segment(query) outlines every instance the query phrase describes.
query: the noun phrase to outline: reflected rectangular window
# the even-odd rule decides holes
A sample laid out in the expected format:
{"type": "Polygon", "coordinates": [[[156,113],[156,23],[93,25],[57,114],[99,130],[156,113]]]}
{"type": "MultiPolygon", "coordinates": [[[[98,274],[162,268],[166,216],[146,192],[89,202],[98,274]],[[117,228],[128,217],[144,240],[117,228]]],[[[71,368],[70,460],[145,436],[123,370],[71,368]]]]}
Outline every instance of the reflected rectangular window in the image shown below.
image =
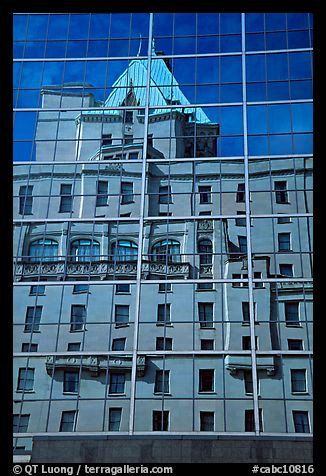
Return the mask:
{"type": "Polygon", "coordinates": [[[247,237],[245,236],[238,236],[239,249],[241,253],[247,253],[247,237]]]}
{"type": "Polygon", "coordinates": [[[112,145],[112,134],[102,134],[102,146],[105,146],[112,145]]]}
{"type": "Polygon", "coordinates": [[[21,368],[19,369],[18,378],[17,391],[33,391],[34,385],[34,375],[35,369],[33,368],[21,368]]]}
{"type": "Polygon", "coordinates": [[[212,199],[211,194],[211,186],[199,186],[198,188],[200,200],[201,205],[202,204],[211,203],[212,199]]]}
{"type": "MultiPolygon", "coordinates": [[[[241,226],[245,227],[246,225],[246,218],[236,218],[235,221],[235,225],[237,226],[241,226]]],[[[245,213],[246,212],[237,211],[237,215],[244,215],[245,213]]]]}
{"type": "Polygon", "coordinates": [[[162,324],[166,323],[170,323],[171,319],[171,312],[170,314],[171,305],[169,304],[159,304],[157,308],[157,323],[161,323],[162,324]]]}
{"type": "Polygon", "coordinates": [[[153,411],[153,431],[168,431],[169,423],[169,411],[163,411],[159,410],[161,411],[153,411]]]}
{"type": "Polygon", "coordinates": [[[45,286],[43,285],[32,285],[30,289],[30,295],[45,295],[45,286]]]}
{"type": "Polygon", "coordinates": [[[109,394],[124,394],[125,390],[125,374],[123,373],[112,373],[111,371],[109,381],[109,394]]]}
{"type": "Polygon", "coordinates": [[[170,186],[160,186],[159,189],[159,203],[162,204],[167,204],[172,203],[171,188],[170,186]]]}
{"type": "Polygon", "coordinates": [[[158,393],[163,394],[161,393],[168,394],[170,391],[169,383],[170,377],[170,371],[168,370],[157,370],[156,373],[155,380],[154,393],[158,393]]]}
{"type": "Polygon", "coordinates": [[[89,292],[89,285],[87,284],[78,284],[73,286],[73,292],[74,294],[85,293],[89,292]]]}
{"type": "Polygon", "coordinates": [[[72,305],[71,307],[70,332],[79,331],[85,330],[84,329],[84,327],[86,319],[86,306],[84,305],[72,305]]]}
{"type": "Polygon", "coordinates": [[[129,305],[115,305],[115,321],[116,327],[121,327],[129,324],[129,305]]]}
{"type": "Polygon", "coordinates": [[[294,428],[296,433],[310,433],[309,416],[308,412],[306,411],[292,411],[293,416],[294,428]]]}
{"type": "Polygon", "coordinates": [[[64,374],[63,388],[63,392],[72,393],[78,393],[79,381],[79,372],[77,371],[65,371],[64,374]]]}
{"type": "Polygon", "coordinates": [[[125,110],[123,112],[124,123],[131,124],[133,123],[133,111],[129,111],[125,110]]]}
{"type": "Polygon", "coordinates": [[[287,182],[285,181],[275,181],[274,184],[275,191],[276,203],[283,204],[288,202],[287,182]]]}
{"type": "Polygon", "coordinates": [[[244,370],[243,373],[244,377],[244,381],[245,393],[250,395],[253,394],[253,388],[252,371],[250,370],[244,370]]]}
{"type": "Polygon", "coordinates": [[[102,206],[106,206],[108,201],[108,182],[106,181],[99,181],[98,180],[97,185],[96,205],[98,207],[102,206]]]}
{"type": "MultiPolygon", "coordinates": [[[[245,432],[254,432],[255,430],[254,411],[255,410],[250,409],[249,410],[245,410],[245,432]]],[[[260,431],[263,431],[263,424],[262,415],[262,411],[263,410],[259,409],[259,427],[260,431]]]]}
{"type": "Polygon", "coordinates": [[[121,418],[122,412],[122,408],[110,408],[109,411],[109,431],[120,431],[121,418]]]}
{"type": "Polygon", "coordinates": [[[168,292],[172,292],[172,284],[170,283],[160,283],[159,286],[159,292],[163,292],[161,293],[168,292]]]}
{"type": "Polygon", "coordinates": [[[39,332],[39,328],[41,317],[43,307],[41,306],[28,306],[26,311],[25,324],[24,332],[39,332]]]}
{"type": "Polygon", "coordinates": [[[116,294],[121,294],[130,293],[130,284],[117,284],[116,287],[116,294]]]}
{"type": "Polygon", "coordinates": [[[60,213],[67,212],[71,212],[72,210],[73,197],[72,196],[72,185],[70,184],[61,184],[60,189],[60,202],[59,211],[60,213]]]}
{"type": "Polygon", "coordinates": [[[33,198],[32,194],[33,190],[33,186],[20,186],[19,193],[19,214],[23,215],[27,215],[32,214],[33,198]]]}
{"type": "Polygon", "coordinates": [[[172,350],[172,338],[164,337],[157,337],[156,340],[156,350],[172,350]]]}
{"type": "Polygon", "coordinates": [[[202,302],[198,304],[199,320],[201,329],[202,328],[213,328],[213,303],[208,303],[202,302]]]}
{"type": "MultiPolygon", "coordinates": [[[[251,336],[242,336],[242,350],[251,350],[251,336]]],[[[258,349],[258,338],[259,337],[255,336],[255,348],[258,349]]]]}
{"type": "Polygon", "coordinates": [[[68,343],[67,350],[72,352],[73,351],[80,351],[81,344],[80,342],[77,342],[73,343],[68,343]]]}
{"type": "Polygon", "coordinates": [[[304,369],[291,369],[291,392],[294,393],[306,393],[307,389],[306,380],[306,370],[304,369]]]}
{"type": "Polygon", "coordinates": [[[30,414],[17,414],[13,415],[13,433],[25,433],[28,431],[28,427],[30,416],[30,414]]]}
{"type": "Polygon", "coordinates": [[[287,251],[291,251],[291,240],[290,233],[278,233],[278,251],[281,252],[287,251]]]}
{"type": "Polygon", "coordinates": [[[200,413],[200,431],[214,431],[214,412],[210,412],[202,411],[200,413]]]}
{"type": "Polygon", "coordinates": [[[38,344],[30,343],[23,343],[22,346],[22,352],[37,352],[38,348],[38,344]]]}
{"type": "Polygon", "coordinates": [[[77,411],[73,410],[75,411],[63,411],[61,417],[59,432],[70,432],[75,431],[77,412],[77,411]]]}
{"type": "Polygon", "coordinates": [[[288,339],[288,350],[303,350],[303,341],[300,339],[288,339]]]}
{"type": "Polygon", "coordinates": [[[288,277],[293,277],[293,265],[291,264],[280,264],[279,266],[280,270],[280,274],[283,276],[288,277]]]}
{"type": "Polygon", "coordinates": [[[121,204],[124,204],[131,203],[134,201],[133,190],[133,183],[131,182],[121,182],[121,204]]]}
{"type": "Polygon", "coordinates": [[[200,369],[199,372],[199,392],[214,392],[214,369],[200,369]]]}
{"type": "Polygon", "coordinates": [[[237,188],[236,201],[237,203],[241,203],[245,202],[245,184],[243,183],[239,183],[237,188]]]}
{"type": "Polygon", "coordinates": [[[200,340],[201,346],[201,350],[214,350],[214,339],[202,339],[200,340]]]}
{"type": "Polygon", "coordinates": [[[248,324],[250,323],[249,303],[250,302],[242,302],[242,319],[243,323],[248,324]]]}
{"type": "Polygon", "coordinates": [[[117,339],[113,339],[112,344],[112,351],[124,351],[125,349],[126,338],[115,338],[117,339]]]}
{"type": "Polygon", "coordinates": [[[285,317],[286,325],[291,326],[298,326],[300,325],[299,312],[299,302],[294,301],[296,302],[285,302],[284,305],[285,317]]]}

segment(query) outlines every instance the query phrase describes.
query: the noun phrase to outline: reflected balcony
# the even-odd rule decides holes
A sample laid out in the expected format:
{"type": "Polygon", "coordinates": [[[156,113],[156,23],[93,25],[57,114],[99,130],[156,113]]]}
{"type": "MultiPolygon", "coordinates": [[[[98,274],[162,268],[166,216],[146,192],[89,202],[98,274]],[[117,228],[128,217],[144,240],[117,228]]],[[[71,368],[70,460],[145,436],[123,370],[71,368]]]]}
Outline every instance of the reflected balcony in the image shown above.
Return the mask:
{"type": "MultiPolygon", "coordinates": [[[[225,368],[229,371],[231,375],[236,375],[238,371],[245,370],[250,370],[252,366],[251,355],[228,355],[225,359],[225,368]]],[[[273,376],[276,369],[273,356],[262,356],[256,355],[256,365],[258,371],[262,370],[267,372],[267,375],[273,376]]]]}

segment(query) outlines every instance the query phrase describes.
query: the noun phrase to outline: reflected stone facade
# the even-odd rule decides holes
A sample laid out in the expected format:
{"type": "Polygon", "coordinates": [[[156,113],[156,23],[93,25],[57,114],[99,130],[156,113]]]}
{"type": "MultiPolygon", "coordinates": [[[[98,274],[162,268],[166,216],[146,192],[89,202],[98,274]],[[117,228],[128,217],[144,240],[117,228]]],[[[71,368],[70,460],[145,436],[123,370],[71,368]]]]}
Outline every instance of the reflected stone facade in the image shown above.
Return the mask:
{"type": "MultiPolygon", "coordinates": [[[[34,161],[20,155],[14,166],[14,454],[31,453],[33,437],[79,433],[109,435],[221,435],[310,437],[312,432],[312,153],[306,152],[250,153],[251,115],[244,95],[251,93],[244,83],[239,133],[236,116],[223,101],[196,101],[187,98],[187,87],[181,85],[174,70],[173,55],[161,53],[150,32],[147,53],[131,55],[109,86],[106,98],[97,96],[96,86],[80,81],[42,84],[33,140],[34,161]],[[246,144],[242,154],[223,148],[234,135],[246,144]],[[249,120],[242,123],[242,110],[249,120]]],[[[201,70],[197,70],[197,86],[201,84],[201,70]]],[[[284,141],[269,130],[272,140],[284,141]]],[[[248,55],[241,55],[245,68],[248,55]]],[[[299,120],[293,108],[293,121],[299,120]]]]}

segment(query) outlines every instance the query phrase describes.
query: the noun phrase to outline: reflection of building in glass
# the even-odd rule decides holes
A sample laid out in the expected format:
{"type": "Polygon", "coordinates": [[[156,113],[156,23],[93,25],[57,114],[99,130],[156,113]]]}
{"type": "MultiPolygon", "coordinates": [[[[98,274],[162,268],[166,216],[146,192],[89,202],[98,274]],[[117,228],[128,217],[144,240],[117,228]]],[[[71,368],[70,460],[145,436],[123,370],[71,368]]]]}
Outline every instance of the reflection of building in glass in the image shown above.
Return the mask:
{"type": "MultiPolygon", "coordinates": [[[[187,100],[187,87],[179,85],[173,55],[160,53],[151,40],[146,57],[134,54],[111,83],[106,98],[98,99],[95,87],[86,82],[40,83],[41,106],[37,114],[33,138],[35,161],[14,165],[14,213],[15,287],[14,328],[15,374],[14,443],[16,452],[31,451],[33,437],[70,432],[134,435],[161,432],[188,434],[272,435],[307,437],[312,431],[311,351],[312,347],[312,227],[312,154],[306,151],[306,110],[295,106],[309,105],[309,100],[288,105],[291,125],[287,132],[286,117],[276,126],[274,104],[269,105],[269,99],[253,98],[230,101],[219,100],[222,84],[210,85],[217,90],[214,101],[187,100]],[[281,150],[288,137],[303,149],[281,150]],[[247,145],[240,154],[233,138],[247,145]],[[264,119],[269,132],[263,136],[264,119]],[[269,151],[262,146],[266,137],[269,151]],[[279,151],[272,152],[277,140],[279,151]]],[[[297,20],[289,14],[286,33],[294,41],[293,31],[305,31],[300,22],[307,14],[298,14],[297,20]]],[[[250,63],[258,54],[240,56],[241,48],[227,58],[250,63]]],[[[247,42],[252,41],[254,19],[247,13],[247,42]]],[[[293,88],[304,82],[291,62],[293,88]]],[[[198,67],[194,86],[200,91],[202,76],[198,67]]],[[[212,68],[222,52],[211,52],[212,68]]],[[[233,30],[218,39],[231,42],[233,30]]],[[[237,67],[230,65],[229,76],[237,77],[237,67]]],[[[247,70],[248,96],[252,70],[247,70]]],[[[225,25],[237,24],[232,15],[225,25]]],[[[59,16],[51,15],[53,22],[59,21],[59,16]]],[[[204,58],[192,52],[198,62],[204,58]]]]}

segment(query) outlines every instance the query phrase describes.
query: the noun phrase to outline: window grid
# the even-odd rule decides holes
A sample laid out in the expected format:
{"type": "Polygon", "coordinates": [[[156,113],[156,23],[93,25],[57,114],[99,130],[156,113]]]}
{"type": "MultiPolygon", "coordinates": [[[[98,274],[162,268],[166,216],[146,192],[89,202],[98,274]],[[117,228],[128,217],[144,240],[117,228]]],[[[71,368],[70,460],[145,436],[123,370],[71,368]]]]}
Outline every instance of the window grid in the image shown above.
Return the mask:
{"type": "MultiPolygon", "coordinates": [[[[246,209],[244,213],[246,215],[247,221],[247,233],[245,238],[247,241],[247,237],[248,237],[250,232],[250,228],[248,228],[248,222],[249,216],[251,216],[252,216],[252,212],[251,215],[250,214],[249,205],[248,201],[245,204],[246,209]]],[[[165,411],[161,414],[163,415],[164,413],[164,418],[161,417],[160,424],[156,423],[157,426],[165,427],[166,425],[166,414],[169,413],[165,411]]],[[[249,288],[252,294],[253,288],[252,273],[248,272],[249,278],[249,288]]],[[[138,262],[139,260],[139,256],[141,257],[142,242],[140,239],[138,246],[139,246],[138,255],[138,262]]],[[[140,277],[138,274],[136,283],[138,287],[138,291],[140,288],[140,277]]],[[[141,209],[139,219],[142,224],[144,219],[144,218],[142,214],[142,210],[141,209]]],[[[244,187],[245,193],[249,193],[248,185],[250,184],[246,183],[245,184],[245,189],[244,187]]],[[[249,248],[248,251],[248,259],[251,263],[251,253],[249,248]]],[[[135,362],[135,358],[136,358],[138,354],[136,349],[136,353],[133,356],[133,362],[135,362]]],[[[255,347],[252,351],[252,357],[256,356],[255,349],[255,347]]],[[[145,116],[147,113],[147,120],[148,118],[148,105],[147,107],[147,111],[145,111],[145,116]]],[[[254,300],[249,298],[249,301],[252,306],[253,301],[254,300]]],[[[255,399],[254,399],[254,403],[257,407],[258,403],[255,399]]],[[[250,308],[250,316],[253,312],[251,306],[250,308]]],[[[245,157],[244,162],[248,161],[248,158],[245,157]]],[[[175,55],[171,57],[173,60],[173,57],[177,57],[177,55],[175,55]]],[[[126,112],[125,116],[127,116],[128,111],[124,111],[126,112]]],[[[243,28],[242,35],[243,36],[244,34],[244,30],[243,28]]],[[[129,53],[130,51],[130,41],[129,43],[129,53]]],[[[144,157],[143,162],[147,161],[144,157]]],[[[257,428],[257,419],[256,421],[256,430],[257,428]]],[[[244,17],[243,15],[242,22],[244,21],[244,17]]],[[[144,197],[144,193],[142,193],[142,197],[144,197]]],[[[266,279],[262,279],[262,281],[266,281],[266,279]]],[[[197,57],[201,57],[197,54],[196,58],[197,57]]],[[[255,427],[254,423],[253,425],[252,423],[253,428],[255,427]]],[[[95,221],[93,223],[93,227],[94,227],[95,221]]],[[[130,122],[128,121],[126,120],[126,123],[130,122]]],[[[77,196],[73,194],[73,197],[77,196]]],[[[258,283],[261,280],[257,280],[258,283]]],[[[144,182],[144,174],[143,177],[142,175],[144,182]]],[[[170,136],[170,141],[171,139],[171,134],[170,136]]],[[[243,200],[238,200],[241,201],[245,201],[243,200]]],[[[93,234],[94,232],[94,228],[93,229],[93,234]]],[[[247,248],[246,246],[246,250],[247,252],[247,248]]],[[[164,429],[166,428],[162,428],[160,429],[164,429]]],[[[170,179],[169,175],[168,178],[170,179]]],[[[157,415],[156,418],[158,418],[157,415]]],[[[297,51],[299,50],[294,50],[297,51]]],[[[147,126],[148,128],[148,123],[147,126]]],[[[145,145],[144,148],[145,150],[145,145]]],[[[75,180],[74,183],[75,185],[75,180]]],[[[236,192],[239,193],[241,192],[236,192]]],[[[142,239],[143,241],[143,236],[142,239]]],[[[251,318],[252,320],[252,315],[251,318]]],[[[64,430],[59,430],[62,431],[64,430]]]]}

